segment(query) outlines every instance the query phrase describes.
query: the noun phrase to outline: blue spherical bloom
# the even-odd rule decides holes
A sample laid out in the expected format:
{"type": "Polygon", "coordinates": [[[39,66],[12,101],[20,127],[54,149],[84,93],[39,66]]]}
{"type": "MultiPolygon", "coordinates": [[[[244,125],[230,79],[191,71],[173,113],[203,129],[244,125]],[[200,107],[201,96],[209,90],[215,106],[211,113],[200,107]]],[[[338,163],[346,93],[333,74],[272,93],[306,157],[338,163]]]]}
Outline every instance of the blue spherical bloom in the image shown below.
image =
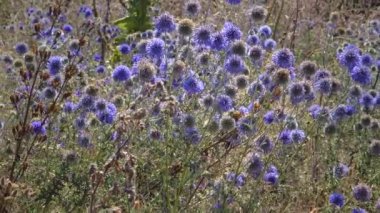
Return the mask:
{"type": "Polygon", "coordinates": [[[235,40],[239,40],[241,38],[242,34],[242,33],[239,28],[234,24],[231,22],[226,22],[224,25],[223,30],[222,28],[222,33],[228,42],[231,42],[235,40]]]}
{"type": "Polygon", "coordinates": [[[283,142],[284,145],[288,145],[292,143],[291,134],[290,135],[291,131],[291,130],[286,129],[284,130],[279,134],[278,139],[283,142]]]}
{"type": "Polygon", "coordinates": [[[79,118],[75,119],[74,125],[76,128],[76,129],[80,130],[84,129],[86,125],[86,121],[84,117],[77,117],[79,118]]]}
{"type": "Polygon", "coordinates": [[[365,66],[355,66],[350,73],[350,75],[353,81],[362,85],[367,85],[371,83],[371,72],[369,68],[365,66]]]}
{"type": "Polygon", "coordinates": [[[265,87],[262,83],[261,81],[255,81],[257,82],[252,82],[248,88],[248,92],[249,96],[262,96],[265,92],[265,87]]]}
{"type": "Polygon", "coordinates": [[[271,36],[272,34],[272,29],[267,25],[263,25],[265,26],[261,26],[258,31],[258,32],[260,35],[261,36],[265,38],[267,38],[271,36]]]}
{"type": "Polygon", "coordinates": [[[98,99],[95,103],[95,110],[98,111],[103,111],[107,109],[107,102],[103,99],[98,99]]]}
{"type": "Polygon", "coordinates": [[[104,124],[111,124],[113,123],[115,119],[117,114],[117,110],[116,106],[112,103],[107,103],[106,109],[105,110],[101,110],[96,113],[98,119],[104,124]]]}
{"type": "Polygon", "coordinates": [[[285,48],[277,51],[273,53],[272,58],[272,62],[279,67],[284,68],[289,68],[294,67],[295,59],[295,58],[293,54],[290,49],[285,48]]]}
{"type": "Polygon", "coordinates": [[[129,79],[131,75],[130,71],[128,67],[123,65],[119,65],[119,66],[115,68],[112,74],[112,78],[116,81],[125,81],[129,79]]]}
{"type": "MultiPolygon", "coordinates": [[[[193,39],[197,45],[202,45],[209,46],[211,43],[212,37],[212,33],[209,26],[199,26],[195,31],[193,35],[193,39]]],[[[214,37],[213,39],[215,39],[214,37]]]]}
{"type": "Polygon", "coordinates": [[[67,33],[71,33],[73,31],[73,27],[71,25],[67,24],[65,24],[65,26],[64,24],[62,28],[63,30],[63,31],[67,33]]]}
{"type": "Polygon", "coordinates": [[[273,185],[277,184],[279,178],[279,174],[274,172],[268,172],[264,174],[264,178],[263,178],[266,183],[273,185]]]}
{"type": "Polygon", "coordinates": [[[28,48],[29,49],[27,44],[25,43],[17,43],[15,46],[15,50],[17,54],[22,55],[28,52],[28,48]]]}
{"type": "Polygon", "coordinates": [[[269,137],[264,135],[264,136],[259,137],[256,142],[257,146],[265,153],[270,153],[272,150],[274,146],[274,145],[269,137]]]}
{"type": "Polygon", "coordinates": [[[270,165],[267,169],[267,171],[265,172],[270,173],[277,173],[278,175],[279,172],[276,166],[272,165],[270,165]]]}
{"type": "Polygon", "coordinates": [[[236,173],[232,172],[229,172],[226,176],[226,180],[227,182],[231,182],[235,181],[236,177],[236,173]]]}
{"type": "Polygon", "coordinates": [[[356,200],[362,202],[370,201],[371,197],[372,197],[372,193],[371,189],[368,185],[364,184],[359,184],[353,188],[353,195],[356,200]]]}
{"type": "Polygon", "coordinates": [[[354,67],[359,65],[361,64],[361,60],[360,49],[358,48],[354,45],[347,45],[343,50],[342,52],[338,54],[338,60],[341,65],[349,70],[353,69],[354,67]]]}
{"type": "Polygon", "coordinates": [[[367,94],[363,94],[360,99],[359,102],[362,106],[369,108],[373,107],[375,103],[375,99],[370,94],[366,93],[367,94]]]}
{"type": "Polygon", "coordinates": [[[304,141],[306,137],[304,132],[303,130],[295,129],[296,130],[291,130],[290,135],[292,142],[296,143],[300,143],[304,141]]]}
{"type": "Polygon", "coordinates": [[[185,130],[185,134],[184,134],[186,142],[190,142],[192,144],[199,144],[201,140],[202,137],[201,136],[197,128],[186,128],[185,130]]]}
{"type": "Polygon", "coordinates": [[[241,57],[236,55],[231,55],[233,56],[230,56],[225,60],[224,67],[227,71],[228,72],[232,74],[239,74],[243,72],[245,68],[244,62],[241,57]]]}
{"type": "Polygon", "coordinates": [[[236,178],[235,181],[235,185],[240,188],[245,185],[246,179],[246,178],[243,174],[239,174],[236,178]]]}
{"type": "Polygon", "coordinates": [[[226,2],[232,5],[236,5],[240,4],[242,0],[226,0],[226,2]]]}
{"type": "Polygon", "coordinates": [[[264,118],[264,123],[266,124],[270,124],[274,122],[276,118],[276,115],[274,111],[272,110],[270,111],[269,111],[264,115],[263,120],[264,118]]]}
{"type": "Polygon", "coordinates": [[[257,179],[260,175],[264,168],[264,163],[260,157],[256,154],[254,154],[251,158],[249,164],[249,165],[247,169],[247,173],[251,175],[253,177],[251,178],[257,179]]]}
{"type": "Polygon", "coordinates": [[[289,91],[290,99],[292,103],[293,104],[297,104],[304,100],[304,92],[305,94],[304,86],[300,83],[294,83],[289,86],[289,91]]]}
{"type": "Polygon", "coordinates": [[[367,54],[362,55],[361,60],[361,64],[365,66],[370,67],[372,66],[374,62],[372,57],[371,55],[367,53],[367,54]]]}
{"type": "Polygon", "coordinates": [[[173,16],[172,16],[168,13],[163,13],[165,14],[161,14],[160,16],[156,18],[155,23],[155,28],[158,32],[163,33],[168,33],[174,31],[176,27],[173,16]]]}
{"type": "Polygon", "coordinates": [[[218,51],[223,50],[226,46],[226,40],[222,33],[218,32],[217,33],[213,33],[211,37],[211,48],[214,50],[218,51]]]}
{"type": "Polygon", "coordinates": [[[93,108],[95,101],[93,96],[83,96],[80,100],[78,106],[83,109],[87,110],[91,110],[93,108]]]}
{"type": "Polygon", "coordinates": [[[267,39],[264,41],[263,48],[268,51],[271,51],[275,49],[277,45],[276,41],[273,41],[275,40],[268,38],[270,39],[267,39]]]}
{"type": "Polygon", "coordinates": [[[334,205],[340,208],[345,204],[345,198],[342,194],[338,193],[333,193],[329,196],[329,200],[330,204],[334,205]]]}
{"type": "Polygon", "coordinates": [[[146,47],[146,50],[149,56],[153,58],[160,58],[164,55],[165,49],[164,51],[165,43],[162,39],[158,38],[152,38],[148,43],[146,47]]]}
{"type": "Polygon", "coordinates": [[[254,124],[252,119],[248,118],[242,118],[241,120],[240,118],[237,124],[237,128],[240,134],[247,135],[247,136],[252,135],[255,131],[255,129],[254,124]]]}
{"type": "Polygon", "coordinates": [[[349,105],[348,104],[345,108],[346,114],[347,116],[351,116],[355,114],[356,113],[356,109],[355,106],[349,105]]]}
{"type": "Polygon", "coordinates": [[[314,74],[313,78],[313,82],[317,82],[321,80],[326,78],[330,78],[331,77],[331,73],[328,70],[320,69],[314,74]]]}
{"type": "Polygon", "coordinates": [[[347,165],[340,163],[338,165],[333,168],[333,173],[334,177],[340,179],[344,177],[348,176],[349,172],[349,167],[347,165]]]}
{"type": "Polygon", "coordinates": [[[233,107],[233,101],[229,96],[225,95],[219,95],[216,99],[215,104],[216,102],[216,109],[217,109],[222,112],[226,112],[232,109],[233,107]]]}
{"type": "Polygon", "coordinates": [[[324,78],[320,80],[315,82],[314,85],[314,87],[315,91],[320,92],[318,93],[324,94],[326,95],[331,93],[332,87],[332,82],[330,78],[324,78]]]}
{"type": "Polygon", "coordinates": [[[63,66],[62,63],[62,58],[59,56],[51,56],[48,61],[47,63],[47,67],[49,71],[49,72],[51,75],[55,75],[59,73],[63,66]]]}
{"type": "Polygon", "coordinates": [[[118,46],[119,51],[124,55],[127,55],[129,52],[130,54],[131,48],[128,44],[122,44],[118,46]]]}
{"type": "Polygon", "coordinates": [[[204,86],[203,82],[199,79],[198,79],[194,76],[188,76],[183,82],[183,87],[188,94],[196,94],[202,92],[204,90],[204,86]]]}
{"type": "Polygon", "coordinates": [[[96,72],[100,74],[100,73],[104,73],[106,70],[105,66],[101,65],[100,65],[96,67],[96,72]]]}
{"type": "Polygon", "coordinates": [[[46,130],[44,126],[43,126],[41,121],[35,121],[31,122],[31,127],[33,131],[34,134],[39,135],[44,135],[46,134],[46,130]]]}
{"type": "Polygon", "coordinates": [[[90,138],[84,135],[80,135],[78,138],[78,145],[83,148],[91,148],[93,145],[90,140],[90,138]]]}
{"type": "Polygon", "coordinates": [[[368,213],[365,209],[361,208],[356,208],[352,210],[352,213],[368,213]]]}
{"type": "Polygon", "coordinates": [[[71,112],[75,111],[76,107],[76,106],[73,102],[67,101],[69,102],[65,102],[63,107],[63,111],[67,113],[71,113],[71,112]]]}
{"type": "Polygon", "coordinates": [[[340,105],[333,111],[332,116],[335,121],[339,121],[343,119],[347,116],[346,110],[346,106],[344,105],[340,105]]]}
{"type": "Polygon", "coordinates": [[[256,35],[249,35],[247,39],[247,43],[250,45],[255,45],[259,44],[260,40],[260,38],[256,35]]]}

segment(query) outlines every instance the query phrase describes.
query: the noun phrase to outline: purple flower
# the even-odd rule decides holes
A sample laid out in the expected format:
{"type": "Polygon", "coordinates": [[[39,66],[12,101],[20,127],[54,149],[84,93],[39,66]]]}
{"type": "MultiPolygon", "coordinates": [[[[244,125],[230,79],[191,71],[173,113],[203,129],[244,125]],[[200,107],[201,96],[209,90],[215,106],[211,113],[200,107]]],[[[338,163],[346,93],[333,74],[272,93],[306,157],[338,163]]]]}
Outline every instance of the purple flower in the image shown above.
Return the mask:
{"type": "Polygon", "coordinates": [[[356,200],[361,202],[365,202],[370,200],[372,196],[371,188],[368,185],[364,184],[359,184],[353,188],[353,195],[356,200]]]}
{"type": "Polygon", "coordinates": [[[353,81],[362,85],[367,85],[371,83],[371,72],[369,68],[365,66],[355,66],[350,73],[350,75],[353,81]]]}
{"type": "Polygon", "coordinates": [[[329,200],[330,204],[331,204],[337,207],[342,208],[345,202],[345,198],[342,194],[338,193],[333,193],[329,196],[329,200]]]}
{"type": "Polygon", "coordinates": [[[49,72],[51,75],[55,75],[59,73],[62,68],[63,64],[62,66],[62,58],[59,56],[51,56],[48,61],[47,63],[47,67],[49,71],[49,72]]]}
{"type": "Polygon", "coordinates": [[[225,95],[219,95],[216,99],[215,103],[218,110],[222,112],[226,112],[232,109],[233,107],[233,102],[231,98],[229,96],[225,95]]]}
{"type": "Polygon", "coordinates": [[[285,68],[289,68],[294,67],[295,59],[295,58],[291,50],[285,48],[277,51],[273,53],[272,58],[272,62],[278,66],[278,67],[285,68]]]}
{"type": "Polygon", "coordinates": [[[130,71],[128,67],[123,65],[119,65],[119,66],[115,68],[112,74],[112,78],[116,81],[125,81],[129,79],[131,75],[130,71]]]}
{"type": "Polygon", "coordinates": [[[33,131],[34,134],[39,135],[45,135],[46,133],[46,128],[43,126],[41,121],[34,121],[32,122],[31,123],[31,127],[33,131]]]}
{"type": "Polygon", "coordinates": [[[235,40],[239,40],[241,38],[242,34],[242,33],[239,28],[234,24],[231,22],[226,22],[223,27],[222,32],[222,33],[228,42],[231,42],[235,40]]]}
{"type": "Polygon", "coordinates": [[[202,92],[204,90],[204,86],[203,82],[199,79],[198,79],[194,76],[188,76],[183,82],[183,87],[188,94],[196,94],[202,92]]]}
{"type": "Polygon", "coordinates": [[[240,58],[242,57],[235,55],[231,55],[233,56],[228,57],[225,61],[224,67],[227,71],[228,72],[232,74],[239,74],[243,72],[245,68],[244,61],[240,58]]]}
{"type": "Polygon", "coordinates": [[[283,142],[284,145],[288,145],[292,143],[291,134],[290,135],[291,131],[292,130],[286,130],[288,129],[284,130],[279,134],[278,139],[283,142]]]}
{"type": "Polygon", "coordinates": [[[158,32],[163,33],[168,33],[174,31],[176,27],[173,16],[172,16],[168,13],[163,13],[158,17],[156,18],[155,23],[155,28],[158,32]]]}
{"type": "Polygon", "coordinates": [[[266,124],[270,124],[274,122],[276,118],[276,115],[274,111],[272,110],[270,111],[269,111],[264,115],[263,120],[264,118],[264,123],[266,124]]]}

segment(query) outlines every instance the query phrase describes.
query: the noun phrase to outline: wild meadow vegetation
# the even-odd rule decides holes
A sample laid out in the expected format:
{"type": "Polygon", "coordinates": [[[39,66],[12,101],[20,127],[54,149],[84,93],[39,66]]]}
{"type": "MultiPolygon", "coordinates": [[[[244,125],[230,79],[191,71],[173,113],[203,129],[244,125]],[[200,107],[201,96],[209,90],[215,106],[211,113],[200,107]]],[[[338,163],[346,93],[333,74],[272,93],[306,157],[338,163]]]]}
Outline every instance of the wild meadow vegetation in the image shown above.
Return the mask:
{"type": "Polygon", "coordinates": [[[375,0],[269,0],[265,1],[249,0],[74,0],[3,0],[0,5],[0,212],[270,212],[380,212],[380,3],[375,0]]]}

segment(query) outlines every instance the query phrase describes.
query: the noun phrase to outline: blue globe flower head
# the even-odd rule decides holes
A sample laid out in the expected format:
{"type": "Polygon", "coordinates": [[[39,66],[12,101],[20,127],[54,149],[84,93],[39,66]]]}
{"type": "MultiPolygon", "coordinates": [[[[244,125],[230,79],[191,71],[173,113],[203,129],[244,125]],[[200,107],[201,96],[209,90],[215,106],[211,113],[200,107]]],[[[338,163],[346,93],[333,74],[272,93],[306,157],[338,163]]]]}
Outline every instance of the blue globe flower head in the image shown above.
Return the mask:
{"type": "Polygon", "coordinates": [[[243,187],[244,186],[246,182],[246,178],[243,174],[239,174],[236,178],[235,181],[235,185],[239,188],[243,187]]]}
{"type": "Polygon", "coordinates": [[[315,91],[316,91],[322,94],[327,95],[331,93],[332,89],[332,80],[329,78],[324,78],[319,80],[315,82],[314,83],[314,87],[315,91]]]}
{"type": "Polygon", "coordinates": [[[270,165],[267,169],[267,171],[265,172],[270,173],[277,173],[278,175],[279,172],[276,166],[272,165],[270,165]]]}
{"type": "Polygon", "coordinates": [[[268,26],[268,25],[264,25],[260,27],[258,31],[259,35],[265,38],[269,38],[272,34],[272,30],[271,27],[268,26]]]}
{"type": "Polygon", "coordinates": [[[201,9],[201,6],[199,2],[197,1],[189,1],[191,2],[187,2],[185,6],[185,11],[187,15],[192,16],[197,16],[199,13],[201,9]]]}
{"type": "Polygon", "coordinates": [[[39,135],[46,135],[46,129],[43,125],[41,121],[32,121],[31,124],[31,128],[34,134],[39,135]]]}
{"type": "Polygon", "coordinates": [[[350,116],[354,115],[357,111],[355,106],[349,105],[347,105],[345,106],[346,116],[350,116]]]}
{"type": "Polygon", "coordinates": [[[353,195],[356,200],[361,202],[365,202],[370,200],[372,196],[372,192],[370,187],[368,185],[364,184],[359,184],[353,188],[353,195]]]}
{"type": "Polygon", "coordinates": [[[365,209],[361,208],[354,208],[352,211],[352,213],[368,213],[365,209]]]}
{"type": "Polygon", "coordinates": [[[204,25],[199,27],[198,27],[193,34],[193,41],[198,45],[203,45],[208,46],[211,44],[212,36],[212,31],[210,30],[210,26],[206,26],[204,25]]]}
{"type": "Polygon", "coordinates": [[[152,38],[148,43],[146,47],[146,50],[148,54],[151,58],[159,58],[163,57],[163,56],[165,52],[165,43],[162,39],[158,38],[152,38]]]}
{"type": "Polygon", "coordinates": [[[23,55],[28,52],[29,47],[28,46],[26,43],[17,43],[15,46],[15,50],[17,54],[22,55],[23,55]]]}
{"type": "Polygon", "coordinates": [[[63,110],[65,113],[71,113],[75,111],[76,110],[76,106],[73,102],[69,101],[68,101],[64,103],[63,110]]]}
{"type": "Polygon", "coordinates": [[[260,175],[262,172],[264,168],[264,163],[258,154],[254,154],[250,159],[249,165],[247,169],[247,172],[253,179],[257,179],[260,175]]]}
{"type": "Polygon", "coordinates": [[[247,117],[245,118],[239,119],[238,123],[237,124],[237,128],[240,134],[248,136],[249,136],[256,132],[254,131],[256,130],[254,126],[254,122],[252,118],[247,117]]]}
{"type": "Polygon", "coordinates": [[[83,130],[86,126],[86,121],[85,117],[81,116],[76,119],[75,120],[74,125],[77,130],[83,130]]]}
{"type": "Polygon", "coordinates": [[[279,67],[284,68],[289,68],[294,67],[295,59],[294,55],[293,54],[290,49],[284,48],[286,49],[281,49],[273,53],[272,58],[272,62],[279,67]]]}
{"type": "Polygon", "coordinates": [[[115,119],[117,114],[117,110],[116,106],[112,103],[107,103],[106,109],[104,110],[98,111],[96,114],[97,118],[104,124],[111,124],[113,123],[115,119]]]}
{"type": "Polygon", "coordinates": [[[125,44],[122,44],[118,46],[118,50],[119,50],[121,54],[126,55],[130,53],[131,49],[131,47],[127,44],[123,43],[125,44]]]}
{"type": "Polygon", "coordinates": [[[95,101],[95,110],[98,111],[103,111],[107,109],[107,102],[103,99],[99,99],[95,101]]]}
{"type": "Polygon", "coordinates": [[[353,69],[356,65],[357,66],[361,64],[361,58],[360,49],[355,46],[350,44],[345,47],[344,47],[342,52],[338,54],[338,60],[341,65],[349,70],[353,69]]]}
{"type": "Polygon", "coordinates": [[[371,54],[367,53],[367,54],[362,55],[361,60],[361,64],[365,66],[370,67],[372,66],[374,62],[373,58],[371,54]]]}
{"type": "Polygon", "coordinates": [[[291,139],[293,143],[301,143],[305,140],[306,136],[304,131],[299,129],[294,129],[296,130],[291,130],[290,135],[291,139]]]}
{"type": "Polygon", "coordinates": [[[119,82],[128,80],[131,76],[131,75],[130,71],[128,67],[123,65],[118,65],[114,70],[112,74],[112,78],[116,81],[119,82]]]}
{"type": "Polygon", "coordinates": [[[215,101],[215,106],[217,110],[222,112],[226,112],[232,109],[233,107],[233,101],[229,96],[225,95],[218,95],[215,101]]]}
{"type": "Polygon", "coordinates": [[[69,24],[65,24],[64,26],[63,24],[62,30],[66,33],[71,33],[73,31],[73,27],[69,24]]]}
{"type": "Polygon", "coordinates": [[[347,115],[346,110],[346,106],[342,104],[338,106],[337,106],[333,112],[332,111],[332,116],[335,121],[340,121],[344,119],[347,115]]]}
{"type": "Polygon", "coordinates": [[[240,4],[242,0],[225,0],[227,3],[232,5],[236,5],[240,4]]]}
{"type": "Polygon", "coordinates": [[[88,96],[83,96],[80,100],[78,106],[79,107],[82,109],[87,110],[91,110],[93,108],[95,101],[93,96],[92,96],[86,95],[88,96]]]}
{"type": "Polygon", "coordinates": [[[226,178],[225,176],[227,182],[231,182],[235,181],[236,177],[236,173],[232,172],[230,172],[226,174],[226,178]]]}
{"type": "Polygon", "coordinates": [[[279,175],[278,173],[272,172],[267,172],[265,173],[263,178],[266,183],[272,185],[276,185],[278,183],[279,175]]]}
{"type": "Polygon", "coordinates": [[[175,30],[176,29],[176,25],[175,25],[173,16],[168,13],[164,13],[157,17],[154,24],[157,31],[161,33],[169,33],[175,30]]]}
{"type": "Polygon", "coordinates": [[[100,65],[96,67],[96,72],[100,74],[105,72],[106,71],[106,67],[102,65],[100,65]]]}
{"type": "Polygon", "coordinates": [[[356,66],[351,70],[350,75],[353,81],[362,85],[367,85],[371,83],[371,72],[369,68],[365,66],[356,66]]]}
{"type": "Polygon", "coordinates": [[[339,163],[338,165],[333,168],[333,176],[336,178],[340,179],[344,177],[348,176],[350,170],[348,166],[342,163],[339,163]]]}
{"type": "Polygon", "coordinates": [[[305,94],[304,86],[300,83],[297,82],[292,84],[289,87],[289,91],[290,99],[292,103],[293,104],[297,104],[304,100],[304,92],[305,94]]]}
{"type": "Polygon", "coordinates": [[[333,193],[329,196],[329,200],[330,204],[335,205],[333,206],[341,208],[343,207],[345,203],[345,199],[344,195],[335,192],[333,193]]]}
{"type": "Polygon", "coordinates": [[[272,51],[276,48],[277,44],[276,41],[270,38],[269,38],[265,40],[263,46],[264,49],[268,51],[272,51]]]}
{"type": "Polygon", "coordinates": [[[286,129],[284,130],[279,134],[278,138],[284,145],[288,145],[292,143],[291,132],[291,130],[286,129]]]}
{"type": "Polygon", "coordinates": [[[271,140],[268,136],[264,135],[260,137],[259,137],[256,142],[256,144],[261,150],[263,152],[267,154],[271,152],[274,146],[273,142],[271,140]]]}
{"type": "Polygon", "coordinates": [[[252,46],[254,45],[258,45],[260,43],[260,39],[258,35],[249,35],[247,39],[247,43],[252,46]]]}
{"type": "Polygon", "coordinates": [[[49,72],[51,75],[55,75],[59,73],[62,68],[63,68],[62,59],[60,56],[51,56],[48,61],[47,63],[47,67],[49,71],[49,72]]]}
{"type": "Polygon", "coordinates": [[[256,46],[252,46],[249,50],[248,53],[248,57],[254,62],[261,61],[263,59],[265,52],[260,46],[254,45],[256,46]]]}
{"type": "Polygon", "coordinates": [[[265,124],[269,125],[270,124],[274,122],[275,122],[276,118],[276,115],[274,111],[272,110],[270,111],[269,111],[264,115],[263,119],[265,124]]]}
{"type": "Polygon", "coordinates": [[[249,96],[255,97],[253,96],[259,97],[263,95],[264,95],[265,91],[265,87],[261,81],[254,81],[256,82],[252,82],[248,88],[248,92],[249,96]]]}
{"type": "Polygon", "coordinates": [[[199,79],[192,75],[188,77],[183,81],[183,87],[188,94],[196,94],[200,93],[204,90],[204,86],[203,82],[199,79]]]}
{"type": "Polygon", "coordinates": [[[89,149],[89,148],[93,147],[93,144],[91,142],[89,137],[85,135],[81,135],[78,137],[78,141],[77,142],[80,147],[83,148],[89,149]]]}
{"type": "Polygon", "coordinates": [[[202,138],[197,128],[186,128],[185,130],[185,134],[184,134],[186,142],[190,142],[190,143],[195,145],[200,143],[201,142],[201,138],[202,138]]]}
{"type": "Polygon", "coordinates": [[[322,69],[320,69],[314,74],[313,78],[313,82],[316,82],[326,78],[330,78],[331,76],[331,75],[330,71],[322,69]]]}
{"type": "Polygon", "coordinates": [[[375,102],[375,99],[368,93],[364,93],[366,94],[363,94],[359,100],[359,103],[363,106],[367,108],[372,108],[374,106],[375,102]]]}
{"type": "Polygon", "coordinates": [[[240,56],[235,55],[231,55],[225,60],[224,67],[226,70],[228,72],[235,75],[237,74],[241,74],[244,71],[245,67],[244,62],[240,56]]]}
{"type": "Polygon", "coordinates": [[[234,23],[230,22],[226,22],[223,27],[222,31],[221,31],[225,38],[226,38],[227,42],[232,42],[232,41],[241,39],[242,33],[239,27],[237,27],[234,23]]]}
{"type": "Polygon", "coordinates": [[[220,51],[226,48],[227,44],[226,43],[226,39],[223,35],[222,33],[218,32],[211,34],[211,47],[213,50],[220,51]]]}

